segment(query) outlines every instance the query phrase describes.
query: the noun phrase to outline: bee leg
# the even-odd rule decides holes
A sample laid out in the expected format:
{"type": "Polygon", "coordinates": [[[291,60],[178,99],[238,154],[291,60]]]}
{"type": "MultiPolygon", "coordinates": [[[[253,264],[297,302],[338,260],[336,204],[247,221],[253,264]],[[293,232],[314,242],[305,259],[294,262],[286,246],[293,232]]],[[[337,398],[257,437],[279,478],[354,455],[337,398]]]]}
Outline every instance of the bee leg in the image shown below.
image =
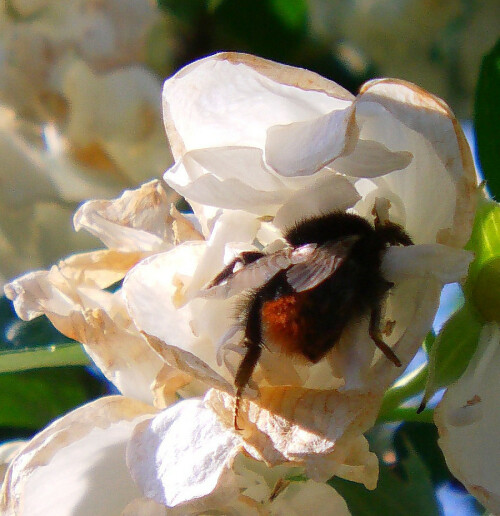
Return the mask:
{"type": "Polygon", "coordinates": [[[238,415],[242,392],[248,383],[261,355],[263,344],[262,340],[261,317],[261,310],[263,302],[262,296],[257,294],[252,302],[248,313],[243,342],[247,349],[245,354],[236,372],[235,381],[236,392],[233,421],[235,430],[241,430],[238,425],[238,415]]]}
{"type": "Polygon", "coordinates": [[[401,367],[402,363],[396,355],[392,350],[382,339],[380,328],[381,315],[381,311],[380,307],[372,308],[369,327],[369,334],[375,344],[383,353],[389,360],[393,362],[396,367],[401,367]]]}
{"type": "Polygon", "coordinates": [[[243,252],[239,255],[233,260],[208,284],[206,288],[208,289],[218,285],[226,279],[234,274],[234,269],[237,264],[247,265],[255,261],[265,255],[261,252],[255,251],[246,251],[248,252],[243,252]]]}

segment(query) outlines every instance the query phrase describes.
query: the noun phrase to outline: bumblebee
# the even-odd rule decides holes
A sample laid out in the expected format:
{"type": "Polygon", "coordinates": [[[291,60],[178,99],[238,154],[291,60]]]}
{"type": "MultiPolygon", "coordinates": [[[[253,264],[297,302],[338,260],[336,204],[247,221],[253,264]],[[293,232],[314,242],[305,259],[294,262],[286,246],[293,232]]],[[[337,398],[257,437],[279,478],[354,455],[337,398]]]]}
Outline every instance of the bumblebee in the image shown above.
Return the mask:
{"type": "Polygon", "coordinates": [[[369,334],[374,343],[395,366],[400,367],[401,362],[389,346],[383,341],[380,327],[383,303],[393,284],[382,277],[381,264],[384,252],[391,245],[412,245],[412,240],[400,225],[390,222],[381,223],[377,218],[374,226],[358,215],[342,212],[334,212],[300,221],[285,232],[284,236],[289,246],[272,254],[257,252],[243,252],[221,271],[206,287],[207,292],[222,292],[224,296],[252,287],[247,295],[240,315],[244,334],[242,344],[246,350],[235,377],[236,400],[234,414],[234,426],[237,430],[238,409],[243,392],[249,381],[265,346],[270,343],[284,353],[303,356],[312,363],[317,363],[338,341],[347,325],[369,316],[369,334]]]}

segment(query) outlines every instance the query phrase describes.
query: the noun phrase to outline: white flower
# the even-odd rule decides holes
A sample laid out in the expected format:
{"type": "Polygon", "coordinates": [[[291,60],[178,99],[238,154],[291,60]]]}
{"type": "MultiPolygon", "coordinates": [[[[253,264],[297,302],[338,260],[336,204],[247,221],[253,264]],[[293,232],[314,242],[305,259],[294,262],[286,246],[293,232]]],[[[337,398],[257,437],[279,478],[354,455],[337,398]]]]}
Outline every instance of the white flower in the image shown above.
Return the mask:
{"type": "MultiPolygon", "coordinates": [[[[165,254],[153,256],[135,267],[126,278],[124,292],[131,317],[166,360],[184,363],[184,371],[216,388],[208,393],[205,401],[228,427],[232,424],[234,374],[244,352],[239,343],[242,337],[231,318],[238,296],[223,300],[197,299],[195,293],[215,276],[240,250],[275,249],[281,245],[282,230],[307,216],[348,209],[372,221],[375,204],[378,215],[403,225],[417,246],[390,249],[384,257],[383,270],[387,279],[397,284],[387,302],[386,319],[397,322],[387,341],[405,365],[421,344],[433,320],[442,284],[465,276],[471,255],[459,249],[468,239],[474,207],[475,176],[470,153],[461,130],[445,104],[412,84],[387,79],[367,83],[356,99],[340,87],[312,73],[239,54],[221,54],[190,64],[164,84],[164,119],[176,163],[165,175],[165,180],[190,201],[205,233],[206,242],[186,243],[165,254]]],[[[372,345],[366,321],[345,330],[339,344],[316,366],[264,351],[247,393],[252,399],[243,403],[240,419],[249,453],[274,465],[288,460],[304,467],[311,478],[324,479],[336,473],[375,486],[377,474],[367,449],[356,472],[344,466],[351,450],[362,443],[362,433],[374,423],[383,392],[401,372],[372,345]]]]}
{"type": "MultiPolygon", "coordinates": [[[[317,484],[335,475],[375,488],[379,465],[363,434],[375,421],[384,391],[401,372],[377,350],[368,334],[368,320],[346,327],[338,344],[316,365],[265,350],[244,394],[238,422],[243,431],[233,429],[234,375],[242,356],[241,331],[232,318],[238,295],[220,299],[198,296],[199,292],[238,252],[255,249],[270,252],[284,247],[283,230],[302,218],[336,210],[349,210],[370,220],[390,220],[403,225],[417,245],[387,250],[383,259],[383,275],[395,284],[387,303],[385,318],[396,323],[386,340],[404,365],[408,364],[431,326],[443,284],[464,277],[471,255],[459,249],[468,239],[474,207],[475,176],[470,153],[458,124],[444,103],[414,85],[389,79],[368,83],[357,98],[318,75],[245,55],[221,54],[193,63],[166,82],[164,90],[164,119],[176,162],[165,174],[166,182],[189,200],[198,220],[188,219],[173,211],[156,181],[113,202],[93,201],[75,215],[75,225],[96,234],[111,249],[68,258],[52,270],[33,273],[12,282],[6,289],[19,314],[28,319],[44,312],[60,330],[83,343],[94,360],[129,399],[101,400],[80,409],[88,420],[88,444],[101,449],[90,426],[93,412],[109,421],[102,428],[120,428],[120,461],[126,447],[128,466],[139,490],[120,502],[124,514],[169,507],[167,514],[191,514],[215,508],[233,514],[288,514],[296,491],[304,488],[304,499],[334,500],[341,514],[347,510],[334,491],[317,484]],[[276,490],[265,472],[251,485],[251,471],[263,463],[274,468],[285,487],[288,468],[305,473],[311,481],[276,490]],[[128,272],[122,288],[113,294],[103,290],[128,272]],[[188,399],[168,407],[176,393],[188,399]],[[131,403],[133,417],[124,415],[131,403]]],[[[9,469],[6,504],[11,509],[22,497],[40,503],[27,489],[31,475],[43,475],[23,452],[9,469]]],[[[78,418],[70,414],[54,424],[57,431],[70,432],[78,418]]],[[[39,436],[32,455],[36,465],[51,432],[39,436]]],[[[61,443],[48,462],[66,455],[61,443]]]]}
{"type": "Polygon", "coordinates": [[[198,400],[183,401],[162,412],[154,425],[158,432],[158,447],[150,450],[140,441],[156,409],[120,396],[99,399],[74,411],[53,423],[29,442],[13,460],[6,477],[0,508],[5,516],[43,516],[47,514],[58,516],[97,514],[104,516],[123,515],[179,516],[198,515],[212,510],[233,516],[303,514],[302,507],[315,508],[315,514],[327,515],[332,508],[341,516],[350,514],[345,503],[333,488],[312,481],[288,484],[286,478],[291,470],[285,467],[271,469],[241,455],[235,447],[242,439],[237,433],[221,428],[213,413],[198,400]],[[169,447],[173,437],[177,445],[169,447]],[[210,453],[211,461],[202,461],[210,453]]]}
{"type": "Polygon", "coordinates": [[[498,458],[500,454],[500,442],[498,438],[498,430],[500,423],[500,413],[498,409],[498,401],[500,393],[500,384],[498,378],[498,369],[500,365],[500,327],[496,322],[485,324],[482,330],[478,347],[466,370],[460,378],[448,388],[435,412],[435,420],[440,436],[439,442],[450,470],[483,505],[493,514],[500,514],[500,475],[498,467],[498,458]]]}
{"type": "Polygon", "coordinates": [[[196,203],[221,208],[249,211],[260,216],[276,216],[274,223],[281,229],[303,217],[328,210],[352,208],[363,216],[370,218],[376,196],[388,198],[392,204],[391,220],[402,223],[416,243],[442,243],[459,247],[466,243],[475,204],[469,200],[476,183],[470,151],[462,132],[448,107],[440,100],[414,85],[397,80],[381,79],[365,84],[357,98],[337,85],[311,72],[273,64],[249,55],[221,54],[189,65],[166,83],[164,90],[164,119],[176,164],[164,177],[167,182],[195,204],[195,210],[203,223],[215,209],[197,208],[196,203]]]}

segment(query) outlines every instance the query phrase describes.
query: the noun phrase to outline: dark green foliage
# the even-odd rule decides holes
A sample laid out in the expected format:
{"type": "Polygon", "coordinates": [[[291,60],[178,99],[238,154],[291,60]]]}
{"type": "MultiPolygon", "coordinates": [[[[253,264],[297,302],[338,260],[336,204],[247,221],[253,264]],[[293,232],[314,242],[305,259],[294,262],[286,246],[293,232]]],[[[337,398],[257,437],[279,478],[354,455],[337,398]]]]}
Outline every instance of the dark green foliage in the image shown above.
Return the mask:
{"type": "Polygon", "coordinates": [[[33,433],[61,415],[80,405],[105,394],[106,388],[104,384],[96,378],[85,367],[60,367],[0,374],[0,438],[9,435],[9,426],[11,434],[13,428],[19,429],[22,435],[29,431],[33,433]]]}
{"type": "Polygon", "coordinates": [[[497,44],[483,59],[476,91],[474,121],[477,140],[478,153],[483,174],[487,182],[488,189],[497,201],[500,201],[500,100],[499,96],[500,88],[500,39],[497,44]]]}
{"type": "Polygon", "coordinates": [[[452,479],[445,462],[444,457],[437,443],[438,433],[436,426],[432,424],[412,422],[405,422],[395,431],[393,439],[395,451],[399,460],[405,461],[411,453],[413,449],[422,460],[426,467],[433,483],[436,485],[448,480],[452,479]],[[410,443],[411,448],[407,447],[410,443]]]}

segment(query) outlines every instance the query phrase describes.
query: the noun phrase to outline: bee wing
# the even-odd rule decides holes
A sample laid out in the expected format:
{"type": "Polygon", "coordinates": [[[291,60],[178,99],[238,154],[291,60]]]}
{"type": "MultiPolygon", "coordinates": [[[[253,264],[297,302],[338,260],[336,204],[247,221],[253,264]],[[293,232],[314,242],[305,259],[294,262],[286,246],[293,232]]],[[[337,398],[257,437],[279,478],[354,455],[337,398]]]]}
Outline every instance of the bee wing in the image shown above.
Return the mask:
{"type": "Polygon", "coordinates": [[[256,289],[263,285],[275,276],[280,271],[309,260],[317,248],[317,244],[307,244],[296,248],[286,248],[271,254],[262,257],[232,272],[228,273],[224,280],[215,284],[212,282],[198,293],[198,297],[209,298],[227,298],[248,289],[256,289]]]}
{"type": "Polygon", "coordinates": [[[340,265],[344,262],[348,255],[352,246],[359,238],[359,236],[351,236],[344,239],[328,243],[318,247],[312,252],[306,261],[293,265],[288,269],[286,274],[288,283],[296,292],[300,292],[312,289],[333,275],[340,265]]]}

